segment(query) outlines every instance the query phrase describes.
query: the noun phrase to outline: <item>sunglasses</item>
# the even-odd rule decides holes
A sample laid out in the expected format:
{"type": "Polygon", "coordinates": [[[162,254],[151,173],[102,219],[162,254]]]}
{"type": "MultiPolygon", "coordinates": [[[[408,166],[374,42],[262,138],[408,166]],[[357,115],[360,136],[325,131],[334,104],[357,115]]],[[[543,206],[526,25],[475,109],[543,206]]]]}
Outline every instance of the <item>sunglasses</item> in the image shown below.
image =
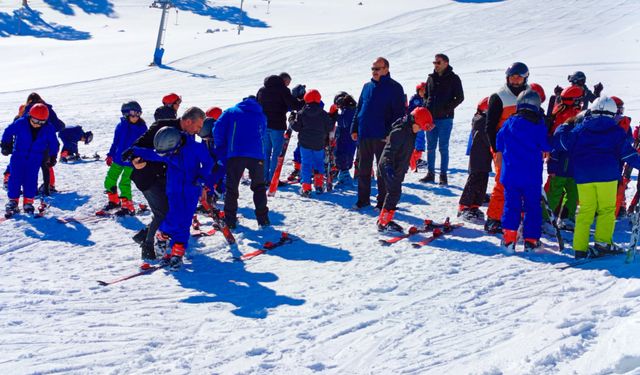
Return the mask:
{"type": "Polygon", "coordinates": [[[31,117],[31,121],[35,124],[39,125],[43,125],[48,121],[46,120],[40,120],[33,117],[31,117]]]}
{"type": "Polygon", "coordinates": [[[379,71],[385,68],[383,67],[371,67],[371,70],[374,71],[379,71]]]}
{"type": "Polygon", "coordinates": [[[433,61],[433,64],[436,65],[442,65],[443,61],[433,61]]]}

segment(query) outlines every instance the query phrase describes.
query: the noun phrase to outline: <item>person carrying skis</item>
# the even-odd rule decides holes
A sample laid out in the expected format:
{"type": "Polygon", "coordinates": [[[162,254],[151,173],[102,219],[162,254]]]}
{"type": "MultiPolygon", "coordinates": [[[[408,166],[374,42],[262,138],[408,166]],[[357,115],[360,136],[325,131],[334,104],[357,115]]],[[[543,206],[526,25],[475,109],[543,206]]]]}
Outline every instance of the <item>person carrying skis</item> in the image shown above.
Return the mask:
{"type": "Polygon", "coordinates": [[[304,104],[303,97],[305,93],[305,86],[298,84],[290,91],[288,87],[292,81],[291,77],[288,73],[284,72],[279,75],[273,75],[265,78],[263,87],[259,89],[256,95],[257,101],[261,106],[267,121],[267,129],[265,133],[264,146],[263,150],[264,156],[264,180],[270,182],[277,165],[278,156],[280,155],[284,141],[284,134],[287,128],[287,112],[300,110],[304,104]]]}
{"type": "Polygon", "coordinates": [[[47,151],[47,167],[56,165],[59,143],[55,134],[55,128],[48,120],[50,113],[48,107],[42,103],[38,103],[30,107],[27,114],[17,119],[4,130],[0,145],[1,153],[6,156],[11,155],[9,167],[11,171],[8,183],[8,194],[9,202],[5,205],[7,218],[19,211],[18,207],[20,194],[23,194],[23,209],[25,213],[34,213],[33,203],[37,190],[38,171],[42,163],[43,155],[47,151]]]}
{"type": "Polygon", "coordinates": [[[459,208],[457,216],[468,222],[484,222],[484,214],[479,208],[483,203],[485,199],[492,159],[489,142],[486,132],[486,117],[489,97],[486,97],[478,103],[476,112],[472,120],[472,141],[470,151],[468,169],[468,178],[459,201],[459,208]]]}
{"type": "Polygon", "coordinates": [[[640,156],[628,141],[626,133],[614,120],[617,110],[616,102],[607,96],[600,96],[594,102],[581,123],[572,129],[567,126],[560,126],[554,136],[554,147],[568,151],[574,164],[574,176],[579,196],[579,206],[576,216],[576,223],[573,240],[573,247],[575,251],[575,258],[596,257],[609,253],[618,253],[622,250],[613,243],[612,238],[615,227],[615,219],[617,184],[621,173],[621,162],[627,162],[632,168],[640,169],[640,156]],[[589,247],[590,228],[596,212],[597,216],[594,238],[595,246],[589,247]]]}
{"type": "Polygon", "coordinates": [[[385,179],[387,188],[382,207],[377,223],[377,229],[381,232],[389,230],[402,232],[402,227],[393,220],[397,205],[400,199],[402,185],[415,145],[416,134],[420,131],[431,131],[434,127],[434,121],[429,110],[424,107],[417,107],[411,113],[400,118],[393,123],[391,131],[382,153],[378,169],[378,176],[385,179]]]}
{"type": "Polygon", "coordinates": [[[304,97],[305,105],[294,117],[291,126],[294,131],[298,132],[298,140],[300,145],[301,161],[301,187],[300,194],[305,197],[309,197],[311,193],[311,188],[312,176],[315,189],[318,194],[323,193],[323,186],[324,174],[323,176],[325,153],[324,154],[325,141],[329,134],[333,129],[333,123],[327,112],[322,109],[321,104],[321,95],[318,90],[312,89],[307,92],[304,97]]]}
{"type": "Polygon", "coordinates": [[[162,105],[155,110],[154,115],[154,120],[156,121],[164,119],[177,119],[177,112],[182,101],[182,97],[175,93],[171,93],[166,95],[162,99],[162,105]]]}
{"type": "MultiPolygon", "coordinates": [[[[425,132],[421,130],[417,133],[416,140],[415,148],[410,161],[410,165],[409,169],[414,172],[417,172],[418,164],[421,159],[422,155],[426,148],[425,132]]],[[[425,82],[420,82],[416,87],[416,93],[410,98],[407,113],[411,113],[415,108],[420,107],[425,105],[425,98],[427,83],[425,82]]]]}
{"type": "MultiPolygon", "coordinates": [[[[156,237],[158,228],[167,214],[169,206],[166,190],[167,183],[166,172],[167,167],[165,163],[153,161],[146,161],[140,158],[131,158],[132,149],[123,153],[123,159],[127,160],[131,159],[134,169],[131,178],[137,187],[143,194],[153,215],[151,221],[148,226],[140,230],[133,238],[141,247],[141,259],[156,259],[156,253],[165,254],[168,249],[168,239],[161,235],[156,237]]],[[[197,107],[189,107],[182,115],[180,119],[170,120],[161,120],[154,122],[144,134],[135,141],[134,146],[147,149],[154,149],[154,138],[158,131],[166,127],[172,127],[193,136],[201,131],[205,117],[204,111],[197,107]]]]}
{"type": "Polygon", "coordinates": [[[253,200],[255,207],[255,214],[259,226],[265,227],[270,225],[268,213],[265,176],[263,140],[266,132],[267,120],[261,106],[254,96],[249,96],[233,107],[226,110],[216,122],[213,133],[216,155],[221,158],[226,168],[226,189],[224,209],[225,222],[230,229],[237,228],[237,214],[239,193],[238,189],[244,170],[248,168],[251,181],[250,187],[253,192],[253,200]]]}
{"type": "Polygon", "coordinates": [[[489,97],[486,124],[486,131],[494,159],[494,164],[496,173],[494,186],[487,211],[487,218],[484,229],[490,233],[500,233],[502,229],[501,219],[503,214],[504,198],[504,189],[501,183],[501,168],[502,164],[497,162],[495,153],[496,147],[496,136],[502,125],[510,116],[516,112],[516,102],[517,96],[528,88],[527,80],[529,76],[529,69],[523,62],[515,62],[505,71],[506,82],[498,91],[489,97]]]}
{"type": "Polygon", "coordinates": [[[170,238],[170,253],[165,253],[161,260],[161,265],[168,265],[172,271],[177,271],[183,264],[182,260],[185,253],[190,235],[190,229],[202,188],[209,177],[213,162],[204,144],[195,141],[194,137],[174,127],[168,126],[159,130],[154,137],[154,150],[137,147],[132,148],[132,156],[141,158],[145,160],[165,163],[167,167],[167,183],[166,190],[169,208],[164,220],[159,228],[159,235],[165,238],[170,238]]]}
{"type": "Polygon", "coordinates": [[[89,144],[93,138],[93,133],[90,131],[85,132],[81,126],[72,126],[70,127],[66,127],[58,133],[59,137],[62,142],[62,147],[60,157],[61,162],[66,163],[66,162],[80,159],[78,143],[83,141],[85,145],[89,144]]]}
{"type": "Polygon", "coordinates": [[[524,207],[523,231],[525,251],[532,251],[540,247],[540,242],[542,219],[542,208],[540,203],[542,186],[543,154],[548,153],[551,149],[547,141],[547,130],[541,107],[540,95],[531,89],[527,89],[518,95],[516,103],[516,113],[508,118],[503,124],[496,137],[496,160],[501,164],[501,176],[500,181],[504,187],[504,212],[502,217],[503,233],[502,245],[510,253],[514,252],[517,239],[517,232],[521,219],[521,214],[524,207]]]}
{"type": "Polygon", "coordinates": [[[122,117],[120,119],[120,123],[116,126],[112,143],[105,162],[109,168],[104,183],[105,191],[108,197],[108,202],[98,214],[120,208],[115,214],[119,216],[130,215],[135,215],[135,210],[132,199],[131,184],[131,175],[133,171],[131,162],[123,159],[122,154],[131,147],[138,138],[147,131],[147,126],[145,122],[141,117],[142,111],[141,106],[135,101],[130,101],[121,106],[122,117]],[[118,186],[120,190],[120,194],[118,194],[118,186]]]}
{"type": "Polygon", "coordinates": [[[337,108],[335,113],[336,123],[336,129],[335,136],[336,140],[335,159],[336,166],[338,170],[337,182],[337,186],[349,187],[354,185],[350,174],[350,170],[354,162],[354,158],[357,146],[357,142],[352,139],[350,133],[351,124],[354,117],[357,104],[354,98],[346,92],[341,92],[334,99],[334,103],[337,108]]]}

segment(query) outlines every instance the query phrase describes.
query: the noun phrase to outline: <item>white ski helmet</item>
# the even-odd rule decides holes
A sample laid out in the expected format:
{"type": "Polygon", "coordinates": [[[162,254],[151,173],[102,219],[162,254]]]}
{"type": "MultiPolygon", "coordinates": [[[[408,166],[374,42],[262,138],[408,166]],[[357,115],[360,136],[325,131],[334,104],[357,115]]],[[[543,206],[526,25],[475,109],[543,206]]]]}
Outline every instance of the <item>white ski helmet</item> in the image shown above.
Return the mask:
{"type": "Polygon", "coordinates": [[[591,114],[597,116],[601,115],[613,117],[616,115],[617,109],[617,105],[614,100],[607,96],[601,96],[595,100],[590,108],[591,114]]]}

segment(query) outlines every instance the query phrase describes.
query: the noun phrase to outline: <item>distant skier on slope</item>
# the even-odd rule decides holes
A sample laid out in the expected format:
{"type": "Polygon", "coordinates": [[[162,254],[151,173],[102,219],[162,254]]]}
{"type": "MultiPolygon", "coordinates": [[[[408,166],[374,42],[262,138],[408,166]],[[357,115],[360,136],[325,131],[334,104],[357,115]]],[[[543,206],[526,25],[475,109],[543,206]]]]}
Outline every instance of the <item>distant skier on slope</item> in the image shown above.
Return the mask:
{"type": "Polygon", "coordinates": [[[540,247],[540,241],[542,221],[542,208],[540,202],[542,183],[543,161],[543,155],[552,150],[547,141],[547,130],[542,111],[540,96],[534,90],[528,89],[519,94],[516,101],[516,113],[508,118],[503,124],[497,135],[496,142],[496,160],[501,166],[501,176],[500,181],[504,187],[504,193],[505,203],[502,217],[503,235],[502,245],[509,252],[514,252],[516,244],[518,227],[520,226],[521,216],[524,207],[523,231],[525,251],[533,251],[540,247]]]}
{"type": "Polygon", "coordinates": [[[434,121],[429,110],[423,107],[417,107],[410,114],[403,117],[394,122],[381,156],[381,160],[378,166],[378,176],[384,178],[387,188],[382,207],[377,223],[377,229],[382,232],[387,230],[402,231],[402,227],[393,221],[396,208],[401,196],[401,189],[415,145],[416,134],[420,131],[431,131],[434,127],[434,121]]]}
{"type": "Polygon", "coordinates": [[[23,194],[23,208],[26,213],[34,213],[33,203],[37,190],[38,171],[42,163],[43,153],[47,152],[47,162],[46,167],[53,167],[56,163],[59,144],[55,134],[55,127],[48,121],[50,114],[48,107],[44,104],[39,103],[32,106],[26,114],[16,120],[4,130],[0,145],[1,153],[6,156],[11,155],[10,164],[11,173],[8,183],[8,195],[9,201],[6,205],[6,215],[10,216],[18,211],[19,197],[23,194]]]}

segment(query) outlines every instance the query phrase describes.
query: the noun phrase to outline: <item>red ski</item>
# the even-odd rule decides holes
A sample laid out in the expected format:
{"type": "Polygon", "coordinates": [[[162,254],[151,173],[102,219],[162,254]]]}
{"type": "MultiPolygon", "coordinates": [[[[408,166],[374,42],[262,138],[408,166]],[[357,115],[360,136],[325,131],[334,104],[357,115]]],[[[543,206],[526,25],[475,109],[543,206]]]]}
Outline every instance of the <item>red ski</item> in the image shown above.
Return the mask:
{"type": "Polygon", "coordinates": [[[449,218],[447,217],[444,223],[440,226],[434,228],[431,236],[419,242],[411,244],[415,248],[419,248],[423,246],[427,245],[437,238],[442,236],[447,233],[449,233],[455,229],[463,226],[463,223],[451,224],[449,218]]]}
{"type": "Polygon", "coordinates": [[[284,142],[279,156],[278,156],[276,168],[272,177],[271,181],[267,195],[271,197],[275,196],[280,179],[280,177],[284,161],[292,133],[292,129],[290,126],[286,131],[284,135],[284,142]]]}
{"type": "Polygon", "coordinates": [[[132,274],[116,279],[109,281],[105,281],[97,280],[98,284],[102,286],[106,286],[118,283],[127,280],[140,276],[150,274],[160,269],[166,267],[159,265],[152,266],[147,263],[143,263],[139,272],[132,274]]]}
{"type": "Polygon", "coordinates": [[[244,254],[238,257],[234,257],[234,261],[244,261],[265,253],[278,247],[292,242],[292,240],[286,232],[282,232],[280,238],[277,242],[273,242],[269,241],[263,244],[262,248],[252,252],[244,254]]]}
{"type": "Polygon", "coordinates": [[[382,245],[390,245],[398,242],[403,239],[408,238],[412,236],[417,234],[424,233],[434,230],[434,228],[442,227],[446,224],[438,224],[429,219],[425,219],[422,228],[418,228],[413,226],[409,228],[408,233],[397,236],[392,238],[384,239],[379,240],[382,245]]]}

